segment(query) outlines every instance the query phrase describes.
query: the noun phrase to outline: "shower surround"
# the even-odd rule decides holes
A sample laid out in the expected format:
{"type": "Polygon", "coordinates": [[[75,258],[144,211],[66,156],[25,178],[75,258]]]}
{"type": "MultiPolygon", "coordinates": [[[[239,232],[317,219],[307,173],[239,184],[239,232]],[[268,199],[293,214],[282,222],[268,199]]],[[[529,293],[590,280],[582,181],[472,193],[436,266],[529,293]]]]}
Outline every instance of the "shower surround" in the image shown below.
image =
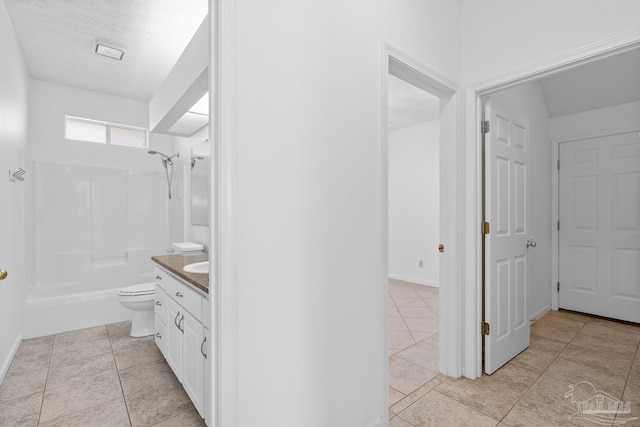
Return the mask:
{"type": "Polygon", "coordinates": [[[26,303],[24,333],[26,338],[129,319],[131,313],[117,302],[117,291],[124,286],[153,280],[151,256],[164,253],[169,246],[169,202],[166,192],[166,184],[163,170],[153,171],[34,162],[33,169],[34,212],[33,223],[34,264],[33,281],[26,303]]]}

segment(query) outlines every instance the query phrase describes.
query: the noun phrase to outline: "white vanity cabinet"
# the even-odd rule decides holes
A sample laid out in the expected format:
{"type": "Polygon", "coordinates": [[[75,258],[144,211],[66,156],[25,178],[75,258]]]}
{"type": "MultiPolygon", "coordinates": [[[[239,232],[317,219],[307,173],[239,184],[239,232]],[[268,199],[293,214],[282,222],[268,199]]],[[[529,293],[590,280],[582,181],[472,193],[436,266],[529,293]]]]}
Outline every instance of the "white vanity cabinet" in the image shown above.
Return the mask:
{"type": "Polygon", "coordinates": [[[194,290],[192,286],[182,282],[159,267],[156,267],[156,303],[155,308],[156,342],[163,355],[194,404],[201,416],[210,413],[208,378],[208,351],[209,344],[208,331],[203,322],[203,307],[208,307],[209,302],[205,296],[194,290]]]}

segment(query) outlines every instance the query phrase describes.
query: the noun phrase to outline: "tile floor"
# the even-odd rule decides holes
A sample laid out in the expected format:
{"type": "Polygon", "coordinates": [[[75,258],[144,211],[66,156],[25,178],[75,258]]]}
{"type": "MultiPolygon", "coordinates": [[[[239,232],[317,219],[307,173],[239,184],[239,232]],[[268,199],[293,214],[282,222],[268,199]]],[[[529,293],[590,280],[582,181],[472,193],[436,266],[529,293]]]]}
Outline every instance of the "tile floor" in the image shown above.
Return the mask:
{"type": "MultiPolygon", "coordinates": [[[[389,290],[389,427],[456,426],[586,426],[611,425],[640,426],[640,327],[564,311],[551,311],[531,326],[531,346],[492,375],[473,380],[448,378],[438,373],[438,289],[390,279],[389,290]],[[570,385],[587,380],[599,391],[607,392],[613,399],[631,403],[631,413],[617,416],[615,420],[594,422],[569,417],[577,411],[570,397],[565,398],[570,385]]],[[[586,383],[574,387],[574,400],[584,401],[595,395],[586,383]]]]}
{"type": "Polygon", "coordinates": [[[149,426],[168,427],[204,426],[204,423],[154,343],[154,337],[134,338],[129,336],[130,322],[112,324],[23,341],[0,388],[0,426],[85,427],[149,426]]]}

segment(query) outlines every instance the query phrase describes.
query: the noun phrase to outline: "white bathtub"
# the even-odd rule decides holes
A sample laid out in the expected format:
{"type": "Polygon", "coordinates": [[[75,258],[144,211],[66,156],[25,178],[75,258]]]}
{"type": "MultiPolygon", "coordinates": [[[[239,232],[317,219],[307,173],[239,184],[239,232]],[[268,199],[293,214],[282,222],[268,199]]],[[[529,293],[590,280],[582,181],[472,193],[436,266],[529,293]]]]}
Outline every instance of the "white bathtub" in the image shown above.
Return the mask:
{"type": "MultiPolygon", "coordinates": [[[[122,306],[117,299],[119,288],[84,292],[68,293],[56,296],[49,286],[43,289],[35,289],[26,301],[23,320],[23,335],[25,339],[43,336],[80,329],[132,319],[133,312],[122,306]]],[[[56,288],[58,295],[62,290],[60,286],[56,288]]]]}

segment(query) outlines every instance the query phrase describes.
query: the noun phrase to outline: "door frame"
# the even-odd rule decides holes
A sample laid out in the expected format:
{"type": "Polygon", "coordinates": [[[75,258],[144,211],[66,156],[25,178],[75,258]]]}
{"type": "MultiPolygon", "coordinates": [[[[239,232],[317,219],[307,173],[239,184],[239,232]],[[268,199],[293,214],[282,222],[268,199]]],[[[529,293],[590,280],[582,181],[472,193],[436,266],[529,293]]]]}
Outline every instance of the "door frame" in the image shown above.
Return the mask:
{"type": "MultiPolygon", "coordinates": [[[[501,90],[546,77],[604,58],[635,49],[640,48],[640,31],[635,31],[568,52],[564,54],[519,70],[513,71],[488,80],[469,85],[465,88],[463,93],[465,122],[461,131],[465,142],[467,174],[466,199],[468,206],[481,206],[478,201],[482,193],[477,184],[482,179],[481,156],[481,134],[479,124],[482,119],[482,105],[481,98],[501,90]]],[[[480,261],[472,270],[466,262],[467,278],[464,283],[464,295],[475,296],[475,304],[465,303],[466,308],[464,320],[464,326],[469,343],[465,347],[464,362],[464,376],[473,379],[482,375],[482,348],[480,339],[470,339],[475,336],[480,337],[481,309],[481,296],[477,291],[481,286],[482,274],[480,261]]],[[[466,233],[465,241],[475,249],[474,259],[481,259],[482,248],[477,237],[482,219],[481,209],[466,209],[471,214],[465,215],[465,228],[470,231],[466,233]]],[[[554,287],[558,280],[558,230],[552,226],[552,237],[551,260],[552,274],[549,290],[551,295],[552,309],[558,310],[558,294],[554,287]]],[[[558,221],[558,207],[557,192],[558,178],[557,169],[551,167],[554,171],[552,179],[552,225],[558,221]]],[[[553,144],[552,165],[558,160],[557,144],[553,144]]]]}
{"type": "MultiPolygon", "coordinates": [[[[382,179],[380,185],[381,215],[381,269],[380,273],[382,310],[385,312],[383,328],[385,336],[382,349],[384,356],[382,370],[385,374],[384,381],[388,383],[388,361],[387,355],[388,337],[387,326],[388,264],[389,260],[388,251],[389,242],[388,229],[388,174],[388,75],[393,75],[440,98],[440,222],[439,226],[440,242],[452,242],[451,247],[455,249],[456,228],[455,219],[456,206],[454,198],[442,196],[455,192],[455,180],[449,180],[449,175],[455,172],[455,137],[457,113],[456,102],[457,84],[387,43],[383,43],[381,63],[381,162],[380,166],[382,179]],[[446,144],[442,141],[454,141],[453,143],[446,144]]],[[[461,376],[461,336],[457,319],[461,312],[458,305],[461,290],[455,283],[457,255],[454,250],[440,254],[440,272],[439,303],[442,308],[439,323],[439,370],[446,375],[457,377],[461,376]]]]}

